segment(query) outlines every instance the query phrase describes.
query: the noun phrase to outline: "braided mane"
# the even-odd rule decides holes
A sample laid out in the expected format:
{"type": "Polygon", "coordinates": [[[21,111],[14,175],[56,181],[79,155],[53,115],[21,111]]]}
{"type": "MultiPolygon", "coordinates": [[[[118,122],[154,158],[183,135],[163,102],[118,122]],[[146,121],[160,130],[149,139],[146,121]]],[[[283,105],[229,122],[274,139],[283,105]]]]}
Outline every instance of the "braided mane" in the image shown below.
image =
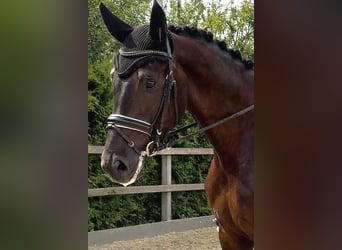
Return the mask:
{"type": "Polygon", "coordinates": [[[254,70],[254,65],[253,61],[244,59],[241,56],[241,55],[240,51],[231,49],[228,49],[226,44],[224,41],[220,41],[213,38],[213,34],[210,32],[194,27],[187,27],[189,26],[181,27],[177,27],[169,24],[168,29],[172,32],[179,35],[184,35],[195,38],[199,39],[203,39],[209,43],[216,43],[219,48],[224,51],[228,53],[232,56],[233,59],[242,61],[242,62],[247,70],[254,70]]]}

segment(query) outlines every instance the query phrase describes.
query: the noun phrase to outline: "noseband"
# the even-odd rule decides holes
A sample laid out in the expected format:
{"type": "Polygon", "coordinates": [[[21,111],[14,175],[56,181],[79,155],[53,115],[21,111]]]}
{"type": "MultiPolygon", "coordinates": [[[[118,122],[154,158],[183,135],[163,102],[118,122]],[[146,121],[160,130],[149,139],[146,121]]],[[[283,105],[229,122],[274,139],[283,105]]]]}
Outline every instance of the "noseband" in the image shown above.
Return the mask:
{"type": "Polygon", "coordinates": [[[154,155],[158,150],[160,143],[160,138],[164,123],[165,112],[167,105],[171,98],[171,93],[173,89],[174,102],[176,122],[177,124],[178,116],[177,95],[176,82],[174,79],[172,69],[172,56],[168,38],[167,40],[167,53],[160,51],[147,50],[145,51],[128,52],[121,50],[119,51],[120,55],[127,57],[133,57],[145,55],[149,55],[153,56],[156,55],[166,57],[168,60],[168,72],[166,75],[163,86],[163,92],[160,104],[152,122],[151,123],[135,118],[119,114],[112,114],[108,117],[107,122],[106,130],[113,129],[126,141],[128,146],[133,149],[136,153],[142,157],[149,157],[154,155]],[[122,128],[139,132],[145,134],[151,138],[151,140],[147,145],[145,151],[140,151],[135,146],[134,141],[127,136],[122,130],[122,128]],[[159,127],[156,126],[159,120],[159,127]]]}

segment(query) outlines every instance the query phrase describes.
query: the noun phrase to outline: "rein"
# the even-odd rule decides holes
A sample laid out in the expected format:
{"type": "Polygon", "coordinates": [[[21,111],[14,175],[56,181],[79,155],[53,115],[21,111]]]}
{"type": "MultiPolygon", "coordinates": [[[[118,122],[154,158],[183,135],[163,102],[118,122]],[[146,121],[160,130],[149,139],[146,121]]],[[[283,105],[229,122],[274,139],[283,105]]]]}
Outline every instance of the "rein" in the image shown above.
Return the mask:
{"type": "Polygon", "coordinates": [[[194,132],[182,137],[176,138],[175,139],[175,135],[180,132],[196,125],[197,125],[197,122],[188,125],[174,131],[168,133],[167,138],[166,136],[166,143],[165,143],[158,148],[158,151],[165,148],[170,147],[178,143],[195,135],[200,134],[202,135],[205,132],[211,129],[231,120],[235,118],[237,118],[254,109],[254,104],[251,105],[243,109],[224,118],[214,123],[204,127],[194,132]]]}

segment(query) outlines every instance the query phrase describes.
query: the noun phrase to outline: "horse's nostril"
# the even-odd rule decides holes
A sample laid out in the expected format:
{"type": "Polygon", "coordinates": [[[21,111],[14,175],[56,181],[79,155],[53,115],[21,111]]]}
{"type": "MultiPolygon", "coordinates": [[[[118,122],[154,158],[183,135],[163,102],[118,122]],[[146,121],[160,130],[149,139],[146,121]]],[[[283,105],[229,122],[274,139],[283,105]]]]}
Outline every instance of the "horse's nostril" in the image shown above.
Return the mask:
{"type": "Polygon", "coordinates": [[[128,168],[127,167],[124,163],[119,160],[116,160],[113,165],[114,167],[115,168],[121,171],[127,171],[128,168]]]}

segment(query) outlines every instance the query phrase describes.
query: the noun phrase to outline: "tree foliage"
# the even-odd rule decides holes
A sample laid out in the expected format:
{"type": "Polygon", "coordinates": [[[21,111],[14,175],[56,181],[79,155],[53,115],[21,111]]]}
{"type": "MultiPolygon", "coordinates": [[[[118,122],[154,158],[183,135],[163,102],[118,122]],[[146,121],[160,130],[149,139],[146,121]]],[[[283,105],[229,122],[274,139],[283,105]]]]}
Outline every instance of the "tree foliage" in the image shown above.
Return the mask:
{"type": "MultiPolygon", "coordinates": [[[[159,1],[166,11],[168,23],[178,26],[193,26],[211,31],[217,39],[224,40],[230,48],[240,50],[243,56],[248,59],[253,59],[254,49],[254,9],[252,0],[244,0],[240,6],[235,6],[232,0],[228,5],[218,0],[205,1],[201,0],[190,0],[183,2],[179,0],[159,1]]],[[[106,123],[106,117],[112,112],[112,86],[108,75],[113,65],[113,57],[118,51],[120,44],[111,37],[103,22],[98,9],[100,0],[88,0],[88,128],[88,145],[104,145],[105,135],[104,127],[106,123]]],[[[160,210],[161,194],[141,194],[137,195],[124,195],[88,198],[88,230],[97,230],[160,221],[160,210]]],[[[204,182],[210,160],[209,156],[189,156],[183,157],[179,156],[172,159],[172,183],[200,183],[204,182]]],[[[172,219],[193,217],[207,215],[211,213],[206,201],[205,194],[201,192],[176,192],[172,194],[172,219]]],[[[151,1],[116,0],[114,1],[102,0],[114,13],[131,25],[135,26],[139,24],[148,23],[150,14],[151,1]]],[[[115,186],[101,169],[99,155],[88,155],[88,188],[97,188],[115,186]]],[[[160,185],[161,173],[161,158],[157,156],[147,161],[144,168],[142,176],[134,185],[160,185]]],[[[210,147],[209,143],[202,137],[197,136],[181,143],[175,147],[210,147]]],[[[187,113],[179,126],[192,122],[191,116],[187,113]]],[[[195,131],[194,127],[189,132],[195,131]]]]}
{"type": "Polygon", "coordinates": [[[232,0],[228,4],[218,0],[212,0],[209,4],[205,4],[206,1],[200,0],[194,0],[186,1],[180,8],[179,5],[180,0],[171,0],[168,15],[168,22],[180,26],[193,26],[210,31],[214,34],[216,38],[225,41],[228,47],[232,49],[239,50],[246,59],[253,60],[254,50],[254,5],[252,0],[243,0],[238,7],[232,0]]]}

